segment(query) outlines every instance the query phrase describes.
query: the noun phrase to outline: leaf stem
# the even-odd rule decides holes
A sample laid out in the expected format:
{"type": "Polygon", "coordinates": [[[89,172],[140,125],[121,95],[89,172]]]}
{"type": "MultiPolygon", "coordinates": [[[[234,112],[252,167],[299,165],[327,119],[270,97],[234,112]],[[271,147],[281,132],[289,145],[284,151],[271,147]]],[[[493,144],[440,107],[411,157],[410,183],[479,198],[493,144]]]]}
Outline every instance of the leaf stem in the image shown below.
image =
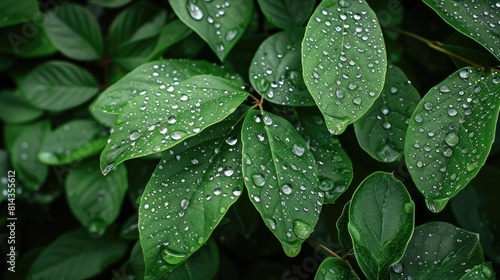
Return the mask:
{"type": "Polygon", "coordinates": [[[315,245],[321,248],[325,251],[331,255],[335,257],[343,260],[343,258],[338,255],[322,244],[318,242],[317,241],[310,238],[308,238],[307,241],[314,244],[315,245]]]}
{"type": "Polygon", "coordinates": [[[394,27],[384,26],[384,29],[392,31],[408,36],[424,43],[431,48],[456,58],[472,66],[478,67],[483,71],[491,70],[500,73],[500,70],[498,69],[482,65],[461,56],[455,53],[449,51],[442,47],[443,43],[439,41],[433,41],[425,38],[416,34],[394,27]]]}

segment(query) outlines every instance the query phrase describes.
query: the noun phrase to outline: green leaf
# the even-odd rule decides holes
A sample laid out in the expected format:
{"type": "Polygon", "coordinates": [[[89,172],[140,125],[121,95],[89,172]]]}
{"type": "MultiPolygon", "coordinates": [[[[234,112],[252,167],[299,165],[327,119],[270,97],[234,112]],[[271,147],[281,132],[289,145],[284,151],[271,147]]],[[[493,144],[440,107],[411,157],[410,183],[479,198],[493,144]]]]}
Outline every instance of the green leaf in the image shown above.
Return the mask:
{"type": "Polygon", "coordinates": [[[355,1],[339,0],[323,0],[316,9],[307,26],[304,40],[302,44],[302,58],[304,81],[314,99],[325,118],[328,129],[333,134],[341,134],[349,124],[355,122],[368,110],[378,97],[382,89],[385,78],[387,65],[385,47],[382,33],[375,14],[363,0],[355,1]]]}
{"type": "MultiPolygon", "coordinates": [[[[56,52],[57,50],[48,37],[43,27],[43,26],[36,25],[32,22],[27,22],[25,23],[0,29],[0,37],[5,39],[0,41],[0,52],[14,55],[19,57],[30,58],[50,55],[56,52]]],[[[43,21],[43,16],[41,20],[43,21]]]]}
{"type": "Polygon", "coordinates": [[[97,82],[92,75],[85,70],[67,62],[57,61],[50,61],[39,66],[32,71],[21,80],[19,87],[24,98],[35,107],[46,110],[59,112],[77,106],[85,102],[94,96],[98,91],[98,86],[97,82]]]}
{"type": "Polygon", "coordinates": [[[359,280],[359,278],[353,269],[349,265],[347,262],[341,259],[331,257],[324,260],[320,265],[317,271],[314,279],[317,280],[334,280],[332,279],[339,280],[359,280]]]}
{"type": "Polygon", "coordinates": [[[125,166],[120,166],[114,170],[105,178],[100,172],[97,162],[93,158],[83,162],[79,165],[68,172],[65,183],[66,198],[73,213],[84,227],[86,227],[89,233],[95,236],[101,236],[105,232],[107,227],[114,222],[119,215],[128,185],[127,176],[127,171],[125,166]]]}
{"type": "Polygon", "coordinates": [[[477,68],[467,67],[459,70],[431,89],[420,102],[410,120],[405,142],[405,159],[410,173],[417,187],[425,197],[428,209],[434,212],[439,212],[444,208],[448,200],[454,196],[470,182],[476,175],[488,156],[494,139],[496,123],[498,119],[500,103],[497,94],[500,90],[500,74],[493,72],[484,72],[477,68]]]}
{"type": "Polygon", "coordinates": [[[299,134],[305,139],[309,149],[315,158],[318,169],[319,189],[325,193],[325,199],[324,203],[334,203],[348,188],[353,177],[353,170],[352,163],[350,159],[343,149],[338,138],[329,133],[322,117],[314,115],[299,114],[299,124],[298,128],[299,134]]]}
{"type": "Polygon", "coordinates": [[[147,185],[141,200],[139,211],[139,231],[146,264],[146,279],[154,279],[169,272],[185,260],[205,243],[228,209],[241,194],[243,185],[241,171],[241,144],[238,127],[233,129],[234,121],[224,121],[207,129],[196,136],[188,139],[184,144],[173,147],[169,152],[165,153],[147,185]]]}
{"type": "Polygon", "coordinates": [[[153,52],[147,56],[149,60],[158,58],[169,48],[175,44],[181,41],[191,34],[192,30],[180,20],[175,20],[170,22],[164,26],[161,30],[153,52]]]}
{"type": "Polygon", "coordinates": [[[285,29],[289,29],[295,27],[299,27],[303,25],[309,18],[315,6],[315,1],[291,0],[258,0],[259,5],[266,18],[272,23],[280,28],[285,29]]]}
{"type": "Polygon", "coordinates": [[[249,94],[227,79],[206,75],[198,75],[185,80],[175,85],[166,86],[159,81],[155,82],[161,91],[151,88],[147,90],[138,89],[139,93],[122,109],[106,146],[101,155],[101,168],[106,175],[113,167],[128,159],[139,157],[163,151],[172,147],[186,139],[197,134],[205,128],[222,120],[235,110],[246,98],[249,94]]]}
{"type": "MultiPolygon", "coordinates": [[[[120,238],[122,238],[128,240],[138,240],[139,238],[138,225],[138,217],[137,213],[134,213],[133,215],[129,217],[126,221],[122,223],[120,233],[120,238]]],[[[133,173],[137,174],[136,172],[133,173]]]]}
{"type": "Polygon", "coordinates": [[[44,113],[39,109],[34,107],[30,104],[24,99],[20,95],[18,91],[4,90],[0,92],[0,117],[4,122],[17,123],[27,122],[39,117],[44,113]]]}
{"type": "Polygon", "coordinates": [[[57,49],[67,57],[78,60],[96,60],[102,57],[103,49],[103,41],[101,31],[96,19],[88,9],[76,4],[66,4],[58,6],[53,10],[48,12],[44,21],[44,28],[48,36],[57,49]]]}
{"type": "Polygon", "coordinates": [[[59,126],[58,128],[47,135],[42,145],[38,154],[38,159],[45,164],[54,165],[69,164],[99,153],[104,147],[106,145],[107,135],[95,121],[89,120],[73,120],[59,126]]]}
{"type": "Polygon", "coordinates": [[[353,250],[353,245],[351,237],[348,230],[349,214],[350,201],[348,201],[344,206],[341,216],[337,219],[336,226],[338,234],[338,239],[342,250],[342,254],[345,255],[349,253],[353,250]]]}
{"type": "Polygon", "coordinates": [[[352,239],[356,260],[368,279],[388,279],[391,265],[397,263],[403,256],[414,229],[414,204],[404,185],[391,174],[382,172],[375,172],[365,179],[354,193],[350,204],[348,229],[352,239]]]}
{"type": "Polygon", "coordinates": [[[491,279],[491,278],[495,279],[492,264],[493,263],[487,262],[484,263],[476,266],[468,271],[464,276],[460,278],[460,280],[479,279],[491,279]]]}
{"type": "Polygon", "coordinates": [[[314,101],[306,88],[302,75],[302,68],[300,56],[300,47],[304,33],[304,28],[299,28],[277,33],[267,38],[261,45],[253,57],[249,71],[249,78],[252,85],[264,98],[272,103],[291,106],[306,106],[315,105],[314,101]]]}
{"type": "Polygon", "coordinates": [[[253,0],[230,1],[224,0],[203,1],[181,0],[168,0],[177,16],[205,40],[221,61],[223,61],[233,47],[243,34],[250,21],[253,10],[253,0]]]}
{"type": "Polygon", "coordinates": [[[318,189],[317,169],[314,157],[308,149],[306,143],[289,122],[275,115],[252,110],[248,112],[245,118],[242,131],[243,151],[243,173],[248,192],[252,202],[261,215],[266,225],[280,241],[286,254],[291,257],[296,256],[300,251],[301,245],[309,236],[313,230],[318,220],[323,201],[323,193],[318,189]]]}
{"type": "Polygon", "coordinates": [[[89,3],[92,4],[108,8],[118,8],[123,6],[132,1],[130,0],[89,0],[89,3]]]}
{"type": "Polygon", "coordinates": [[[148,89],[152,88],[163,91],[193,76],[204,74],[208,74],[233,80],[233,82],[239,85],[243,85],[243,81],[237,76],[229,72],[222,67],[205,61],[181,60],[167,60],[163,61],[156,61],[145,64],[133,70],[120,80],[111,86],[99,96],[93,105],[93,110],[99,110],[111,114],[119,114],[121,109],[133,98],[139,93],[140,94],[148,89]]]}
{"type": "Polygon", "coordinates": [[[2,0],[0,3],[1,18],[0,23],[0,27],[3,27],[13,25],[24,22],[32,18],[39,13],[38,4],[37,0],[2,0]]]}
{"type": "Polygon", "coordinates": [[[107,236],[98,239],[92,238],[82,228],[69,232],[61,236],[46,248],[38,257],[31,267],[28,277],[29,280],[56,279],[88,279],[102,272],[111,264],[121,259],[127,250],[127,243],[118,239],[107,236]]]}
{"type": "Polygon", "coordinates": [[[419,94],[405,75],[398,67],[390,65],[388,68],[384,87],[381,94],[363,117],[354,123],[355,130],[357,139],[362,149],[375,159],[382,162],[392,162],[396,161],[403,155],[404,149],[404,141],[408,126],[408,122],[421,98],[419,94]]]}
{"type": "Polygon", "coordinates": [[[41,143],[46,136],[50,129],[50,122],[47,120],[44,120],[22,127],[18,135],[14,141],[11,153],[11,158],[13,167],[16,171],[18,173],[17,178],[24,182],[26,187],[31,190],[37,190],[44,182],[48,175],[48,167],[39,161],[37,157],[41,143]]]}
{"type": "Polygon", "coordinates": [[[500,2],[492,0],[476,1],[468,0],[456,2],[452,2],[433,0],[424,0],[424,2],[438,14],[441,18],[458,31],[481,44],[500,60],[500,50],[498,47],[500,44],[500,32],[498,20],[500,17],[500,2]]]}
{"type": "Polygon", "coordinates": [[[141,247],[139,240],[134,244],[134,245],[131,252],[130,259],[130,263],[133,270],[135,276],[139,279],[144,279],[144,275],[145,267],[144,259],[141,247]]]}
{"type": "Polygon", "coordinates": [[[431,222],[415,228],[415,230],[404,257],[401,262],[394,265],[391,274],[391,279],[408,279],[409,276],[413,279],[459,279],[467,273],[467,271],[484,262],[483,252],[479,243],[479,235],[465,231],[450,224],[442,222],[431,222]]]}
{"type": "Polygon", "coordinates": [[[214,240],[210,238],[207,243],[208,244],[203,246],[186,261],[176,268],[166,279],[177,280],[197,280],[214,279],[219,269],[219,253],[217,245],[214,240]]]}

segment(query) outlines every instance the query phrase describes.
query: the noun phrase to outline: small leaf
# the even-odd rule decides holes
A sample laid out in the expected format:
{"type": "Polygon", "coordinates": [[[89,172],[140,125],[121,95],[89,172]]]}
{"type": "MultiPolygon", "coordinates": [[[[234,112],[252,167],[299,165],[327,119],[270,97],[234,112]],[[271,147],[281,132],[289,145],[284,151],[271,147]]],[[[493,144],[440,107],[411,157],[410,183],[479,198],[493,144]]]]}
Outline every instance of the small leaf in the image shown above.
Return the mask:
{"type": "Polygon", "coordinates": [[[37,157],[41,143],[49,131],[50,127],[50,121],[44,120],[23,127],[14,141],[11,153],[12,164],[17,174],[18,178],[24,182],[26,187],[31,190],[37,190],[45,181],[48,175],[48,167],[39,161],[37,157]]]}
{"type": "Polygon", "coordinates": [[[92,13],[87,9],[77,4],[66,4],[58,6],[53,11],[49,11],[45,17],[44,22],[44,28],[48,36],[56,48],[67,57],[78,60],[96,60],[101,58],[103,50],[103,41],[101,31],[96,19],[92,13]]]}
{"type": "Polygon", "coordinates": [[[67,62],[55,61],[50,61],[39,66],[30,72],[20,83],[19,87],[24,98],[35,107],[45,110],[54,111],[62,111],[74,107],[83,103],[95,95],[98,91],[98,86],[97,82],[92,75],[83,69],[67,62]]]}
{"type": "Polygon", "coordinates": [[[300,45],[302,41],[304,33],[304,28],[298,28],[277,33],[267,38],[260,46],[253,58],[249,71],[249,76],[252,86],[267,100],[276,104],[292,106],[306,106],[315,105],[314,101],[306,88],[302,75],[302,68],[300,56],[300,45]]]}
{"type": "Polygon", "coordinates": [[[334,279],[339,280],[359,280],[359,278],[353,269],[345,261],[338,258],[333,258],[331,257],[324,260],[320,265],[314,279],[317,280],[330,280],[334,279]]]}
{"type": "Polygon", "coordinates": [[[348,201],[345,205],[342,212],[341,216],[338,219],[336,223],[336,227],[338,232],[338,239],[342,250],[342,254],[345,255],[352,251],[353,250],[353,246],[351,237],[348,230],[349,214],[350,201],[348,201]]]}
{"type": "Polygon", "coordinates": [[[308,20],[313,10],[315,5],[315,1],[291,0],[258,0],[258,3],[262,11],[268,20],[272,23],[280,28],[284,29],[288,29],[301,26],[308,20]]]}
{"type": "Polygon", "coordinates": [[[308,238],[317,223],[323,200],[322,192],[318,189],[317,169],[313,155],[307,148],[306,142],[299,135],[290,123],[278,116],[268,113],[261,113],[255,109],[246,114],[242,130],[243,152],[243,176],[252,202],[261,215],[265,223],[281,243],[286,254],[291,257],[296,256],[300,251],[302,242],[308,238]]]}
{"type": "Polygon", "coordinates": [[[101,168],[106,175],[113,167],[128,159],[139,157],[163,151],[172,147],[186,139],[195,135],[207,127],[224,119],[238,107],[249,94],[230,81],[222,78],[206,75],[199,75],[167,87],[159,81],[157,84],[161,91],[151,88],[140,92],[121,110],[106,146],[101,155],[101,168]]]}
{"type": "Polygon", "coordinates": [[[483,252],[479,243],[479,235],[465,231],[450,224],[442,222],[431,222],[416,228],[403,259],[393,267],[391,274],[391,279],[408,279],[409,276],[413,279],[459,279],[467,273],[467,271],[484,262],[483,252]]]}
{"type": "Polygon", "coordinates": [[[0,27],[4,27],[14,25],[28,20],[32,18],[39,13],[38,4],[37,0],[2,0],[0,3],[0,10],[2,13],[2,18],[0,21],[0,27]]]}
{"type": "Polygon", "coordinates": [[[103,149],[106,144],[107,133],[102,130],[96,122],[89,120],[73,120],[62,125],[47,135],[42,145],[38,154],[38,159],[45,164],[56,165],[66,164],[81,160],[98,153],[103,149]]]}
{"type": "Polygon", "coordinates": [[[352,239],[356,260],[368,279],[387,279],[392,265],[398,262],[403,256],[414,229],[414,204],[404,185],[391,174],[382,172],[375,172],[363,181],[353,195],[350,205],[348,229],[352,239]]]}
{"type": "Polygon", "coordinates": [[[250,21],[253,9],[253,0],[230,1],[222,0],[206,1],[180,0],[168,0],[177,16],[205,40],[221,61],[223,61],[233,47],[243,34],[250,21]]]}
{"type": "Polygon", "coordinates": [[[232,128],[236,124],[232,121],[224,121],[207,129],[196,136],[188,139],[184,144],[173,147],[169,152],[165,153],[147,185],[141,200],[139,211],[139,231],[146,264],[146,279],[154,279],[171,271],[202,246],[206,242],[229,208],[241,194],[243,186],[241,171],[241,144],[238,127],[232,128]]]}
{"type": "Polygon", "coordinates": [[[149,60],[153,59],[157,59],[169,48],[175,44],[181,41],[191,34],[192,30],[180,20],[175,20],[170,22],[164,26],[161,30],[153,52],[148,56],[149,60]]]}
{"type": "Polygon", "coordinates": [[[56,279],[88,279],[102,272],[111,264],[121,259],[126,252],[128,247],[126,242],[106,236],[98,239],[90,237],[83,229],[78,229],[64,234],[43,250],[31,267],[27,278],[31,280],[56,279]]]}
{"type": "Polygon", "coordinates": [[[419,94],[405,75],[398,67],[390,65],[387,72],[385,84],[381,94],[364,116],[354,123],[355,132],[359,143],[362,149],[375,159],[382,162],[392,162],[396,161],[403,155],[404,149],[404,141],[408,125],[408,121],[421,98],[419,94]]]}
{"type": "Polygon", "coordinates": [[[298,129],[299,133],[305,139],[309,149],[315,158],[318,167],[319,189],[325,193],[325,199],[324,203],[333,203],[346,191],[350,184],[353,177],[353,170],[352,163],[350,159],[343,149],[338,138],[329,133],[322,117],[313,115],[299,114],[299,125],[298,129]]]}
{"type": "Polygon", "coordinates": [[[492,265],[493,264],[489,262],[485,262],[485,263],[478,265],[471,269],[462,277],[461,276],[460,280],[482,279],[486,280],[487,279],[491,279],[491,278],[495,279],[494,275],[494,271],[492,265]]]}
{"type": "MultiPolygon", "coordinates": [[[[25,23],[0,29],[0,37],[5,39],[0,41],[0,52],[14,55],[19,57],[28,58],[38,57],[50,55],[58,51],[57,50],[48,37],[43,27],[30,22],[25,23]]],[[[43,17],[41,16],[43,22],[43,17]]]]}
{"type": "Polygon", "coordinates": [[[474,178],[485,161],[491,148],[494,138],[496,123],[498,119],[500,103],[497,94],[500,90],[500,74],[493,72],[484,72],[477,68],[467,67],[459,70],[431,89],[420,102],[410,120],[405,142],[405,159],[410,173],[417,187],[425,197],[429,211],[438,212],[445,208],[446,203],[470,182],[474,178]]]}
{"type": "Polygon", "coordinates": [[[172,273],[168,275],[167,280],[177,280],[181,279],[192,280],[215,279],[214,278],[219,270],[219,253],[217,245],[213,239],[214,238],[209,238],[207,244],[203,246],[196,252],[185,262],[176,268],[172,273]]]}
{"type": "Polygon", "coordinates": [[[312,15],[307,26],[304,40],[302,44],[302,59],[304,80],[312,96],[325,118],[328,129],[333,134],[341,134],[348,125],[356,121],[368,110],[378,97],[382,89],[385,78],[387,65],[383,36],[375,14],[363,0],[323,0],[312,15]]]}
{"type": "Polygon", "coordinates": [[[167,60],[163,61],[156,61],[144,64],[129,73],[119,81],[112,85],[100,95],[93,105],[93,110],[100,110],[106,113],[113,114],[119,114],[121,108],[125,106],[131,98],[151,88],[164,91],[190,77],[203,74],[208,74],[233,80],[233,82],[239,85],[243,85],[243,81],[239,77],[232,74],[220,66],[204,61],[180,60],[167,60]]]}
{"type": "Polygon", "coordinates": [[[78,219],[82,225],[86,227],[90,234],[97,236],[101,236],[109,225],[113,223],[118,216],[122,207],[123,200],[128,187],[127,176],[127,171],[124,165],[117,168],[106,177],[102,176],[99,170],[97,162],[93,159],[89,159],[69,171],[66,179],[65,188],[67,200],[72,212],[78,219]]]}
{"type": "Polygon", "coordinates": [[[0,119],[6,122],[15,123],[20,123],[30,121],[39,117],[44,113],[39,109],[34,107],[30,104],[20,95],[19,91],[12,91],[4,90],[0,92],[0,119]]]}
{"type": "Polygon", "coordinates": [[[452,2],[433,0],[424,0],[425,3],[450,25],[458,31],[481,44],[500,60],[500,52],[498,48],[500,44],[500,30],[498,20],[500,17],[500,2],[492,0],[477,1],[469,0],[456,2],[452,2]]]}

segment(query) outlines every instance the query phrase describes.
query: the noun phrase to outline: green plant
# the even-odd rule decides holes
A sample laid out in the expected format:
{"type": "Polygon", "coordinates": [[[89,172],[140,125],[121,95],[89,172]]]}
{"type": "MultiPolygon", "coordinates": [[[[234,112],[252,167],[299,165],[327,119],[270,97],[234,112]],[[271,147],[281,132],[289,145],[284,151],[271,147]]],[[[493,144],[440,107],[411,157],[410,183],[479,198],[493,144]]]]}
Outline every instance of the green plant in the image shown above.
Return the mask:
{"type": "Polygon", "coordinates": [[[282,0],[84,1],[86,6],[69,1],[4,0],[0,6],[2,91],[0,104],[4,141],[0,152],[3,195],[2,223],[15,243],[5,246],[9,263],[6,279],[110,279],[236,279],[240,278],[299,279],[491,279],[500,260],[495,209],[500,146],[495,137],[500,104],[500,27],[500,1],[440,1],[356,0],[288,1],[282,0]]]}

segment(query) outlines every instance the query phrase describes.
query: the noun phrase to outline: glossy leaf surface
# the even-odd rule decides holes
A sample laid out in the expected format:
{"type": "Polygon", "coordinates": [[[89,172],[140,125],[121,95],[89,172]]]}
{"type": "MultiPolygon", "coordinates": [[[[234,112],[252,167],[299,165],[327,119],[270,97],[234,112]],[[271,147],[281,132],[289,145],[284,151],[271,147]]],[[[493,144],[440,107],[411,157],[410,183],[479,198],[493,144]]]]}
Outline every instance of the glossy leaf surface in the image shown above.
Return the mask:
{"type": "Polygon", "coordinates": [[[268,20],[280,28],[284,29],[288,29],[302,26],[309,18],[314,9],[315,1],[291,0],[258,0],[258,3],[262,11],[268,20]]]}
{"type": "Polygon", "coordinates": [[[331,257],[324,260],[320,265],[317,271],[314,279],[317,280],[358,280],[359,278],[351,267],[345,261],[338,258],[333,258],[331,257]]]}

